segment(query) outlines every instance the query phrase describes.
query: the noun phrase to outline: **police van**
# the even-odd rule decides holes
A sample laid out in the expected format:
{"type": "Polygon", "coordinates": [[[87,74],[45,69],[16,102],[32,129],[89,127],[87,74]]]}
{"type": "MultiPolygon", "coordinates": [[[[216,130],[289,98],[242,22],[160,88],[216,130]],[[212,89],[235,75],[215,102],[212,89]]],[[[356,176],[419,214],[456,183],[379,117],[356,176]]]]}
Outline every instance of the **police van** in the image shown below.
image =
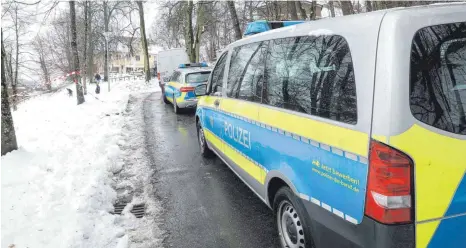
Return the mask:
{"type": "Polygon", "coordinates": [[[194,63],[180,64],[178,68],[174,70],[173,74],[168,78],[168,82],[163,84],[162,97],[163,101],[167,104],[171,103],[175,113],[179,113],[179,110],[185,108],[195,108],[197,104],[198,98],[194,93],[195,87],[205,85],[210,75],[211,70],[205,62],[201,63],[194,63]]]}
{"type": "Polygon", "coordinates": [[[200,86],[195,89],[196,95],[201,96],[196,113],[198,135],[202,156],[215,154],[225,162],[276,214],[276,224],[282,247],[466,247],[466,3],[387,10],[321,20],[278,29],[254,35],[230,44],[218,60],[212,72],[207,86],[200,86]]]}

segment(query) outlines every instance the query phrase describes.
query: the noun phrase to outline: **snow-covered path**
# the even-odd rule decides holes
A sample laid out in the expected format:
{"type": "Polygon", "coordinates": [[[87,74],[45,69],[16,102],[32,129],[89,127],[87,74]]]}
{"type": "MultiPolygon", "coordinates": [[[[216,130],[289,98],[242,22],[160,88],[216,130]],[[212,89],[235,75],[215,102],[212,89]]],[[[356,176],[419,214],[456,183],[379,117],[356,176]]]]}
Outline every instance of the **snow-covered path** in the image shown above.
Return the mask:
{"type": "Polygon", "coordinates": [[[138,125],[142,125],[137,108],[127,108],[130,93],[140,97],[132,97],[136,105],[143,100],[144,92],[158,90],[157,82],[151,82],[151,87],[141,82],[122,81],[112,85],[112,92],[108,93],[104,85],[98,100],[87,94],[85,104],[77,106],[75,97],[70,98],[65,94],[66,89],[52,94],[40,96],[23,103],[13,115],[20,149],[1,157],[1,230],[1,247],[8,247],[13,244],[15,248],[30,247],[126,247],[135,240],[139,247],[152,247],[158,243],[156,226],[157,206],[155,202],[145,199],[152,189],[134,185],[135,181],[144,183],[150,168],[144,167],[147,163],[139,163],[135,166],[124,165],[133,158],[144,161],[144,152],[136,150],[126,151],[128,142],[141,142],[142,126],[138,134],[138,125]],[[129,212],[130,203],[122,216],[112,215],[113,205],[117,198],[117,188],[121,195],[128,194],[123,189],[139,189],[139,194],[132,197],[132,203],[145,200],[149,216],[138,220],[129,212]],[[142,227],[145,232],[134,232],[142,227]]]}

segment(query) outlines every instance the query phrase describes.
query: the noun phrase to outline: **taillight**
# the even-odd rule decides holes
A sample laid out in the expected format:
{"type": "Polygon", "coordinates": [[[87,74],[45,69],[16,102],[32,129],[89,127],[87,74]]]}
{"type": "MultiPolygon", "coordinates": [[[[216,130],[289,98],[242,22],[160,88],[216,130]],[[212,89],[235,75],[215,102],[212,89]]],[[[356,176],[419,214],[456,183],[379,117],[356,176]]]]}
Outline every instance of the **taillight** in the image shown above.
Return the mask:
{"type": "Polygon", "coordinates": [[[388,224],[407,223],[413,221],[412,200],[412,177],[413,165],[411,160],[408,156],[397,150],[377,141],[371,140],[370,146],[369,163],[369,167],[365,214],[370,217],[382,223],[388,224]]]}
{"type": "Polygon", "coordinates": [[[193,91],[196,89],[193,87],[181,87],[180,90],[182,92],[188,92],[193,91]]]}

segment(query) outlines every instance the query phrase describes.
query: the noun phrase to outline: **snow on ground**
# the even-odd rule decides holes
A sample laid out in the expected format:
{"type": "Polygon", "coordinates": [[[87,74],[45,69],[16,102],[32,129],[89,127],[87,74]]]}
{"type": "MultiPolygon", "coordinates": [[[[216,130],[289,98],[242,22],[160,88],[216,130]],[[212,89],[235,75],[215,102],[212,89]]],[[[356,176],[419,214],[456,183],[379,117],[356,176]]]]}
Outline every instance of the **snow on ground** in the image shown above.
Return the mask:
{"type": "MultiPolygon", "coordinates": [[[[155,201],[147,198],[153,189],[146,185],[136,187],[134,182],[145,183],[149,182],[150,169],[147,163],[140,163],[132,169],[124,164],[132,157],[141,160],[145,159],[142,151],[125,151],[127,142],[143,142],[142,138],[133,135],[142,135],[142,121],[137,110],[132,111],[127,105],[132,93],[141,96],[146,92],[159,90],[157,82],[145,83],[141,81],[121,81],[112,83],[112,91],[108,94],[106,85],[101,83],[101,94],[94,95],[95,84],[88,86],[89,92],[83,105],[76,105],[76,97],[68,97],[65,89],[33,98],[21,104],[13,114],[19,149],[1,157],[1,247],[8,247],[12,245],[16,248],[29,247],[131,247],[134,239],[142,247],[147,247],[157,244],[159,232],[155,223],[158,207],[155,201]],[[150,215],[137,220],[129,211],[131,204],[126,208],[122,216],[112,215],[113,205],[117,198],[117,188],[122,188],[122,184],[128,185],[131,190],[139,189],[139,193],[131,199],[133,204],[145,200],[150,215]],[[136,232],[142,228],[146,228],[141,233],[136,232]],[[119,176],[125,171],[126,177],[119,176]],[[151,244],[146,246],[140,244],[151,244]]],[[[75,85],[69,85],[71,89],[75,90],[75,85]]]]}

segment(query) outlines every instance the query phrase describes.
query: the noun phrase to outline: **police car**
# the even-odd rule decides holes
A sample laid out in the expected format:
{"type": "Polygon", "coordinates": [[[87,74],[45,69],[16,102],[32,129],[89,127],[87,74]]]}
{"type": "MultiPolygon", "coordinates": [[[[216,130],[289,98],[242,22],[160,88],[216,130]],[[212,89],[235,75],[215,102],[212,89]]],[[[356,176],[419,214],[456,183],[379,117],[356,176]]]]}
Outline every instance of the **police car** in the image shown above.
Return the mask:
{"type": "Polygon", "coordinates": [[[195,108],[197,104],[198,98],[194,93],[195,88],[202,85],[206,83],[210,75],[211,71],[206,63],[192,63],[190,64],[180,64],[179,68],[175,70],[170,77],[168,82],[163,85],[163,101],[167,104],[171,103],[173,106],[175,114],[179,112],[179,109],[186,108],[195,108]]]}
{"type": "Polygon", "coordinates": [[[216,63],[207,86],[196,88],[196,95],[206,95],[199,99],[196,115],[196,122],[201,153],[205,156],[216,154],[275,212],[277,232],[283,247],[418,247],[466,247],[466,3],[459,3],[386,10],[321,20],[300,24],[250,36],[229,45],[216,63]]]}

